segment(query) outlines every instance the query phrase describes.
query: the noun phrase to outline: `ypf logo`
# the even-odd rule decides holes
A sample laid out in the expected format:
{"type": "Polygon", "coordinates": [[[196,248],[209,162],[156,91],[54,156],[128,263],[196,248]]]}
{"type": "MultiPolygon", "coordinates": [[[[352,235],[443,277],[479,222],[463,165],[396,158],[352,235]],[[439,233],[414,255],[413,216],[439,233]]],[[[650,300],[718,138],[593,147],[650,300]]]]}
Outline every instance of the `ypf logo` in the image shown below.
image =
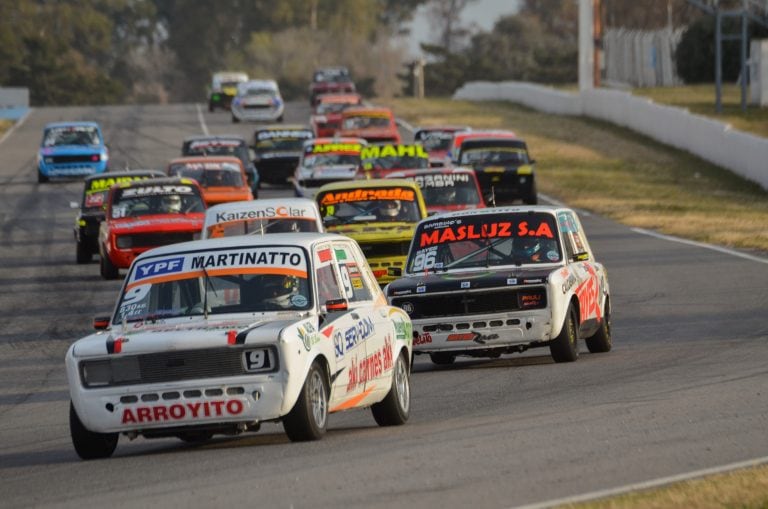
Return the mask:
{"type": "Polygon", "coordinates": [[[144,263],[136,267],[136,271],[135,280],[178,272],[182,271],[184,258],[182,257],[178,257],[144,263]]]}

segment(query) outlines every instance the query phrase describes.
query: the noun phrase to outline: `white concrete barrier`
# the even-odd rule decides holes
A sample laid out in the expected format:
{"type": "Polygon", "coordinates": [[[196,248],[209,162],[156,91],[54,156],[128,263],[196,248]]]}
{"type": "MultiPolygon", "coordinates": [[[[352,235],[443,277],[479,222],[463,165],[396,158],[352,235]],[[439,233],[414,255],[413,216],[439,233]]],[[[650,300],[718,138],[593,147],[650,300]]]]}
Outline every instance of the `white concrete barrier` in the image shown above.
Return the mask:
{"type": "Polygon", "coordinates": [[[573,93],[556,90],[550,87],[525,82],[468,82],[456,91],[453,98],[459,100],[501,100],[519,103],[542,112],[563,115],[581,115],[598,119],[628,128],[660,142],[684,150],[757,183],[768,191],[768,139],[732,129],[730,125],[710,118],[690,113],[687,109],[656,104],[651,100],[635,96],[623,91],[604,89],[594,89],[573,93]]]}

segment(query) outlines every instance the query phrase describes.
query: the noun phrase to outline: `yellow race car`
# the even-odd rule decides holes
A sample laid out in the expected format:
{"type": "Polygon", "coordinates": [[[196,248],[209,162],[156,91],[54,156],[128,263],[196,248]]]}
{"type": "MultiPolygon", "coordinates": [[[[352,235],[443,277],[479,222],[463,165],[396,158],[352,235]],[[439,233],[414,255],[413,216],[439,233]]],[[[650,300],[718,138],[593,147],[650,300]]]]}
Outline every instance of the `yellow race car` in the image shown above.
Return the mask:
{"type": "Polygon", "coordinates": [[[315,196],[326,231],[346,235],[356,240],[360,246],[379,284],[383,286],[397,278],[388,274],[388,269],[396,267],[402,270],[404,265],[416,224],[427,215],[426,207],[418,184],[412,181],[403,179],[373,179],[338,182],[322,185],[315,196]]]}

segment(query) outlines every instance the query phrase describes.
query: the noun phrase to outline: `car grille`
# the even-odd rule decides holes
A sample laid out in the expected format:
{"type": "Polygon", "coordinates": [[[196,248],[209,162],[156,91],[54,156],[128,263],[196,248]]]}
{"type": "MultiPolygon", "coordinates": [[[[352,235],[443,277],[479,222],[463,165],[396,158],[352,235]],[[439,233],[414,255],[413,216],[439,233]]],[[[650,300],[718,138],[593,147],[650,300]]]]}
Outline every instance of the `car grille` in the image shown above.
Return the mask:
{"type": "MultiPolygon", "coordinates": [[[[100,387],[105,387],[138,384],[149,384],[245,375],[249,374],[243,366],[243,348],[210,348],[205,349],[156,353],[89,361],[84,361],[80,364],[81,374],[86,370],[110,370],[110,383],[97,385],[100,387]]],[[[80,376],[86,386],[85,377],[80,376]]],[[[278,369],[276,364],[271,371],[278,369]]]]}
{"type": "Polygon", "coordinates": [[[547,306],[546,292],[545,288],[527,288],[523,290],[515,289],[506,289],[494,291],[487,291],[469,292],[460,294],[452,293],[437,295],[417,296],[411,295],[392,299],[392,306],[405,307],[412,319],[418,319],[504,312],[543,308],[547,306]],[[536,296],[536,304],[521,307],[521,296],[536,296]]]}
{"type": "Polygon", "coordinates": [[[80,155],[62,155],[52,156],[52,160],[53,164],[83,163],[84,162],[91,163],[95,163],[99,162],[98,155],[96,154],[84,154],[80,155]],[[94,156],[98,157],[94,160],[94,156]]]}
{"type": "Polygon", "coordinates": [[[241,106],[245,109],[252,110],[262,110],[269,109],[273,108],[273,106],[269,104],[245,104],[241,106]]]}
{"type": "Polygon", "coordinates": [[[360,246],[366,258],[370,258],[392,256],[403,256],[407,255],[410,244],[410,240],[406,241],[389,243],[360,243],[360,246]]]}
{"type": "Polygon", "coordinates": [[[117,246],[126,246],[130,248],[156,247],[194,240],[194,232],[158,232],[156,233],[145,233],[125,235],[118,236],[117,246]]]}

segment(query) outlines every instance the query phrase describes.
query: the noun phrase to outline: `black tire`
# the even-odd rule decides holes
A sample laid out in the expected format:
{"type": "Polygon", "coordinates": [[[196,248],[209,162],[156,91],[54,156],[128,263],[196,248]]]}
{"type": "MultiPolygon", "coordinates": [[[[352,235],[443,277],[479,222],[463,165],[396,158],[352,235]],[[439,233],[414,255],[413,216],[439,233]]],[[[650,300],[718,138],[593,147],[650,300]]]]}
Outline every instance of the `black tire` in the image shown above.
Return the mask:
{"type": "Polygon", "coordinates": [[[119,433],[101,433],[93,432],[87,429],[80,420],[72,403],[70,401],[70,409],[69,420],[71,437],[75,450],[79,457],[85,460],[104,458],[110,457],[116,448],[119,437],[119,433]]]}
{"type": "Polygon", "coordinates": [[[291,441],[307,441],[320,439],[326,432],[328,417],[328,397],[329,393],[326,376],[316,360],[311,366],[298,398],[292,409],[283,419],[283,425],[286,433],[291,441]]]}
{"type": "Polygon", "coordinates": [[[528,193],[523,199],[524,204],[532,205],[536,205],[538,202],[537,191],[536,187],[535,182],[532,182],[528,193]]]}
{"type": "Polygon", "coordinates": [[[107,255],[100,255],[100,272],[103,279],[110,280],[118,279],[119,275],[119,270],[111,261],[107,255]]]}
{"type": "Polygon", "coordinates": [[[76,263],[81,264],[90,263],[92,258],[92,254],[88,246],[83,242],[77,240],[76,247],[76,263]]]}
{"type": "Polygon", "coordinates": [[[574,308],[570,306],[560,333],[550,344],[550,352],[553,359],[556,363],[565,362],[572,362],[577,360],[579,355],[577,328],[578,323],[575,314],[574,308]]]}
{"type": "Polygon", "coordinates": [[[585,339],[587,347],[590,353],[602,353],[609,352],[612,347],[612,342],[610,316],[610,307],[607,301],[606,303],[603,319],[597,332],[593,335],[585,339]]]}
{"type": "Polygon", "coordinates": [[[240,119],[233,114],[232,115],[232,122],[235,123],[239,123],[240,121],[240,119]]]}
{"type": "Polygon", "coordinates": [[[436,352],[429,354],[431,362],[437,365],[450,365],[454,363],[456,356],[455,354],[446,353],[440,352],[436,352]]]}
{"type": "Polygon", "coordinates": [[[283,122],[284,120],[284,116],[282,115],[277,118],[277,122],[283,122]]]}
{"type": "Polygon", "coordinates": [[[214,112],[215,108],[213,104],[214,103],[209,103],[208,108],[209,112],[214,112]]]}
{"type": "Polygon", "coordinates": [[[391,389],[387,395],[382,401],[371,406],[371,410],[374,418],[378,425],[383,426],[403,425],[409,419],[410,403],[410,378],[409,367],[405,357],[405,353],[401,353],[395,362],[391,389]]]}
{"type": "Polygon", "coordinates": [[[44,175],[38,170],[38,172],[37,179],[38,183],[46,183],[49,181],[49,177],[48,177],[44,175]]]}

